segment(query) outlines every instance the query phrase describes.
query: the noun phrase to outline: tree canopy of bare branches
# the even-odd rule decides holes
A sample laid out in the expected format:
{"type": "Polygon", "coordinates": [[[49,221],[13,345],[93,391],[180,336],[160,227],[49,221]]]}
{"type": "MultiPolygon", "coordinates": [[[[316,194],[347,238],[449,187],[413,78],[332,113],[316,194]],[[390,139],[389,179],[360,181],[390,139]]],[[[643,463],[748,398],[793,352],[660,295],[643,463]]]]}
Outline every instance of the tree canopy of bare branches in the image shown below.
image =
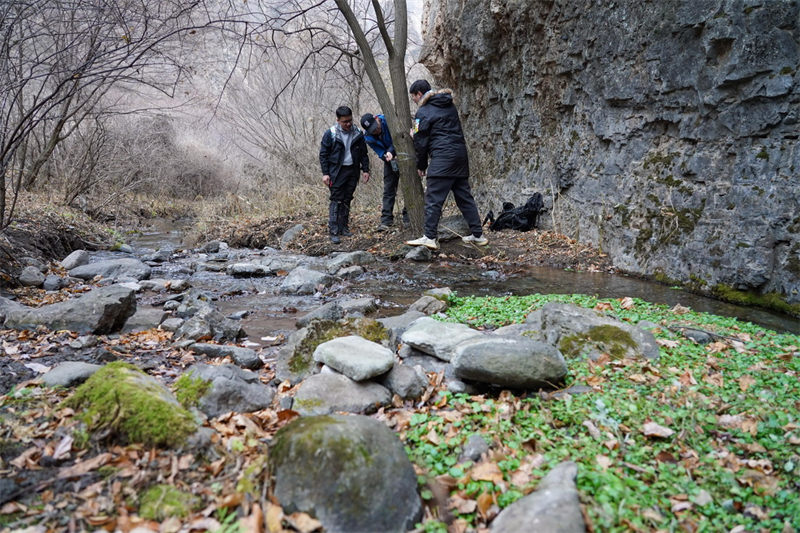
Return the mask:
{"type": "Polygon", "coordinates": [[[145,85],[169,95],[173,92],[185,69],[181,61],[180,39],[191,37],[192,32],[209,24],[209,20],[200,0],[176,1],[172,2],[123,0],[18,0],[0,4],[0,229],[9,225],[20,188],[34,186],[40,171],[59,143],[68,137],[86,117],[97,111],[96,104],[111,88],[123,85],[145,85]]]}

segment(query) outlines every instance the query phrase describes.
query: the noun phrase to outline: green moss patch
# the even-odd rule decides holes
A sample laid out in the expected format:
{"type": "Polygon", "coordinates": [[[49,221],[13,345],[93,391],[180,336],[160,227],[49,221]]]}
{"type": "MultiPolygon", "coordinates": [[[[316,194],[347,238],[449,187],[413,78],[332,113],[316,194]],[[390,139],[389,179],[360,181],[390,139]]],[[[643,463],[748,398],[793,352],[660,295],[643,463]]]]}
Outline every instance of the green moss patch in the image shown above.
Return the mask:
{"type": "Polygon", "coordinates": [[[140,499],[139,514],[143,519],[161,521],[171,517],[185,518],[189,516],[192,511],[199,509],[202,503],[199,497],[184,492],[170,485],[159,484],[148,488],[142,495],[140,499]]]}
{"type": "Polygon", "coordinates": [[[765,294],[759,294],[754,292],[737,290],[727,285],[719,284],[712,289],[712,293],[721,300],[740,305],[747,306],[754,306],[777,311],[791,315],[800,317],[800,304],[792,304],[787,302],[780,294],[773,292],[765,294]]]}
{"type": "Polygon", "coordinates": [[[197,378],[184,374],[175,382],[174,387],[177,400],[183,407],[188,408],[197,406],[201,397],[209,390],[211,383],[201,378],[197,378]]]}
{"type": "Polygon", "coordinates": [[[621,359],[632,350],[636,350],[637,345],[629,333],[618,327],[611,325],[602,325],[591,328],[588,332],[575,334],[563,337],[559,343],[559,349],[566,358],[577,358],[585,354],[587,347],[609,354],[613,359],[621,359]]]}
{"type": "Polygon", "coordinates": [[[313,354],[317,346],[325,342],[341,337],[357,335],[376,343],[389,338],[389,333],[380,323],[373,319],[365,318],[357,318],[353,319],[343,319],[336,321],[314,321],[308,327],[310,332],[295,349],[293,354],[289,361],[289,369],[296,374],[307,371],[313,362],[313,354]]]}
{"type": "Polygon", "coordinates": [[[91,432],[103,431],[121,437],[124,441],[140,443],[147,445],[172,447],[183,443],[188,435],[195,431],[196,425],[191,414],[177,403],[167,389],[132,365],[121,362],[114,362],[103,367],[75,391],[65,404],[75,408],[82,408],[86,411],[81,416],[91,432]]]}

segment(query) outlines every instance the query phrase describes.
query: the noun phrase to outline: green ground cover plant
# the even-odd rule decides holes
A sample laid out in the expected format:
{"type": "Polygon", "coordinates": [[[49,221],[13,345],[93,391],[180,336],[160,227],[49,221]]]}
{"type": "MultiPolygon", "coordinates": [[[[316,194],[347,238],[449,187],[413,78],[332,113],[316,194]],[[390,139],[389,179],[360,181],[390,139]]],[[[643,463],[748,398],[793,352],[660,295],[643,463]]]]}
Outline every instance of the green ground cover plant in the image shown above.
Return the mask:
{"type": "MultiPolygon", "coordinates": [[[[441,531],[448,511],[461,529],[483,527],[501,510],[534,489],[541,478],[560,461],[573,460],[579,465],[577,485],[588,521],[599,531],[795,531],[800,524],[800,336],[777,333],[746,322],[632,299],[603,299],[582,295],[537,295],[488,297],[451,297],[446,319],[488,329],[524,320],[526,315],[549,301],[560,301],[597,309],[634,324],[644,319],[659,326],[652,330],[661,348],[659,361],[605,358],[596,361],[570,361],[566,387],[581,386],[591,391],[577,394],[530,393],[516,394],[506,391],[480,397],[442,392],[434,407],[413,411],[402,434],[411,458],[423,472],[426,484],[444,486],[450,495],[445,509],[433,510],[424,525],[425,531],[441,531]],[[477,463],[458,463],[459,453],[469,437],[477,432],[493,443],[490,453],[477,463]],[[713,342],[701,345],[682,335],[687,327],[712,333],[713,342]]],[[[422,493],[433,504],[435,491],[425,488],[422,493]]]]}

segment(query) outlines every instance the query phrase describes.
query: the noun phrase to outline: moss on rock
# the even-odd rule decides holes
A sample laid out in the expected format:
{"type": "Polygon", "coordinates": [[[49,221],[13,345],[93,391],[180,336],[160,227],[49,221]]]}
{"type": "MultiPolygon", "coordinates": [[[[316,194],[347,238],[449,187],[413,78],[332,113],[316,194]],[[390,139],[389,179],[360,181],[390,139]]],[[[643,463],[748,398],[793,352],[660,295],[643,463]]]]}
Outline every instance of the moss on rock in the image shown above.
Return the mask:
{"type": "Polygon", "coordinates": [[[566,357],[575,358],[585,355],[587,346],[591,351],[598,350],[604,353],[608,353],[613,359],[621,359],[632,350],[636,351],[637,345],[629,333],[616,326],[610,325],[599,325],[591,328],[588,332],[575,334],[563,337],[559,342],[559,349],[566,357]]]}
{"type": "Polygon", "coordinates": [[[373,342],[379,343],[389,338],[389,332],[376,320],[368,318],[355,318],[353,319],[343,319],[336,321],[313,321],[308,327],[309,333],[294,350],[288,364],[290,370],[295,373],[306,372],[313,362],[313,353],[319,344],[338,338],[353,335],[357,335],[373,342]]]}
{"type": "Polygon", "coordinates": [[[197,406],[200,399],[209,389],[211,385],[210,382],[198,377],[197,378],[184,374],[175,382],[174,387],[177,400],[182,406],[188,409],[197,406]]]}
{"type": "Polygon", "coordinates": [[[170,485],[159,484],[149,488],[140,496],[139,514],[143,519],[162,521],[170,517],[187,518],[192,511],[199,509],[202,503],[199,497],[182,491],[170,485]]]}
{"type": "Polygon", "coordinates": [[[741,291],[724,284],[718,284],[713,287],[712,294],[721,300],[744,306],[757,307],[773,310],[788,314],[792,316],[800,317],[800,304],[794,304],[787,302],[783,296],[775,292],[771,292],[766,294],[761,294],[751,291],[741,291]]]}
{"type": "Polygon", "coordinates": [[[182,408],[166,388],[134,366],[123,362],[114,362],[103,367],[77,389],[67,401],[68,406],[86,410],[81,417],[91,432],[108,431],[129,442],[135,442],[147,445],[172,447],[182,444],[188,435],[196,430],[196,424],[190,412],[182,408]]]}

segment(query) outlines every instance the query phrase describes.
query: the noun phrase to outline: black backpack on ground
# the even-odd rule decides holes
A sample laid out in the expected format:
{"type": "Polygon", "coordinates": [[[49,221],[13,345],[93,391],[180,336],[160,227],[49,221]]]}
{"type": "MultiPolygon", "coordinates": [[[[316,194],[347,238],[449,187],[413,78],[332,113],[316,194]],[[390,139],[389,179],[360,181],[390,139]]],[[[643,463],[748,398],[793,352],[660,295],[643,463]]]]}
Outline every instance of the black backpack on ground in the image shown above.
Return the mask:
{"type": "Polygon", "coordinates": [[[496,231],[507,229],[522,231],[528,231],[536,227],[539,215],[544,206],[542,195],[537,192],[530,197],[524,206],[516,207],[510,202],[503,203],[503,209],[496,219],[492,211],[490,211],[484,220],[484,225],[488,222],[491,230],[496,231]]]}

